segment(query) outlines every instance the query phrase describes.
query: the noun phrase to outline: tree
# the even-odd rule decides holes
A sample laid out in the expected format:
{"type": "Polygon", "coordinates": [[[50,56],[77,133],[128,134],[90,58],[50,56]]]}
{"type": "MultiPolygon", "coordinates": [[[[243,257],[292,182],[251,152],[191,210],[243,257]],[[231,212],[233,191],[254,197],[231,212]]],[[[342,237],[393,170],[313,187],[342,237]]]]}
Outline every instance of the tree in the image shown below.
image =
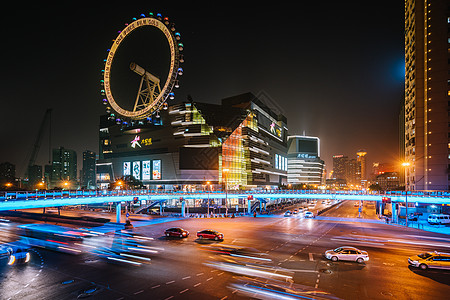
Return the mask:
{"type": "Polygon", "coordinates": [[[127,190],[128,189],[134,190],[135,189],[141,189],[145,188],[145,187],[142,182],[143,181],[137,180],[134,176],[130,175],[126,175],[128,176],[123,176],[117,180],[116,181],[113,185],[112,187],[115,188],[119,187],[119,188],[127,190]]]}
{"type": "Polygon", "coordinates": [[[381,191],[382,189],[379,184],[374,183],[373,185],[372,183],[369,187],[369,190],[374,191],[381,191]]]}

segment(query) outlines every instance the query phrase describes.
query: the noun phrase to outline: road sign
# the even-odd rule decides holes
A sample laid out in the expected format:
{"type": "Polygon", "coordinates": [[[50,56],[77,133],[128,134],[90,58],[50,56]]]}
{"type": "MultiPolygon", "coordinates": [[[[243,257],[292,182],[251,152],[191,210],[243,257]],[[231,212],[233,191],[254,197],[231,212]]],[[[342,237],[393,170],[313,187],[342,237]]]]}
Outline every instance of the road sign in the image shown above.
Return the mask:
{"type": "Polygon", "coordinates": [[[127,219],[130,215],[129,213],[126,213],[126,214],[127,219]]]}

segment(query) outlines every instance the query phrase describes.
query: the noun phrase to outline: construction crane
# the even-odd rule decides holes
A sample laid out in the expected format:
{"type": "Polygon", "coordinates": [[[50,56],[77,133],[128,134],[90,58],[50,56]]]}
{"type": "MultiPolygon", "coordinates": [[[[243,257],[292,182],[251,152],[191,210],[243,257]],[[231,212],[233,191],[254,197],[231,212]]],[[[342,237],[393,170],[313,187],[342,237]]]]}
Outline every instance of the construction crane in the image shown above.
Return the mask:
{"type": "Polygon", "coordinates": [[[39,128],[38,134],[33,145],[33,147],[28,157],[28,161],[27,168],[25,172],[25,177],[28,177],[28,172],[30,168],[30,167],[34,165],[39,152],[40,147],[44,133],[48,122],[49,134],[49,162],[50,164],[51,138],[51,115],[52,109],[48,108],[45,113],[39,128]]]}

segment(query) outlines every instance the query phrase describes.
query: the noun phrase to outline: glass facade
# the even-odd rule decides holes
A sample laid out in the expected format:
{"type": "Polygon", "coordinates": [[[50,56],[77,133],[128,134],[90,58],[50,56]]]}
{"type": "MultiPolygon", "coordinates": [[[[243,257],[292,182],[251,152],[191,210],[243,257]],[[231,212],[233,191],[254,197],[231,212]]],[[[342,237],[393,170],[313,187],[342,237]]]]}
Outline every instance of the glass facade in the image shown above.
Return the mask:
{"type": "Polygon", "coordinates": [[[249,113],[245,119],[233,132],[222,145],[222,181],[230,188],[236,188],[240,186],[246,186],[252,178],[249,150],[244,147],[244,143],[243,128],[249,128],[257,132],[258,130],[257,121],[253,113],[249,113]]]}

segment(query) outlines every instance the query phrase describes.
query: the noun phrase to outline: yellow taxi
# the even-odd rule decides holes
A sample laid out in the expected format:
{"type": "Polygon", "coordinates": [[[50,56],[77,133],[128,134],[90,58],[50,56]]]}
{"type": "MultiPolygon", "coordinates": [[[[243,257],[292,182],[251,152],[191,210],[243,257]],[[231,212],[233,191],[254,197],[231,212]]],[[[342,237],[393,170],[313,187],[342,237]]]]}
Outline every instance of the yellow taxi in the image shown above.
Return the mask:
{"type": "Polygon", "coordinates": [[[443,253],[435,251],[436,252],[426,252],[418,255],[412,256],[408,258],[408,263],[413,266],[425,270],[429,268],[446,269],[450,269],[450,253],[443,253]]]}

